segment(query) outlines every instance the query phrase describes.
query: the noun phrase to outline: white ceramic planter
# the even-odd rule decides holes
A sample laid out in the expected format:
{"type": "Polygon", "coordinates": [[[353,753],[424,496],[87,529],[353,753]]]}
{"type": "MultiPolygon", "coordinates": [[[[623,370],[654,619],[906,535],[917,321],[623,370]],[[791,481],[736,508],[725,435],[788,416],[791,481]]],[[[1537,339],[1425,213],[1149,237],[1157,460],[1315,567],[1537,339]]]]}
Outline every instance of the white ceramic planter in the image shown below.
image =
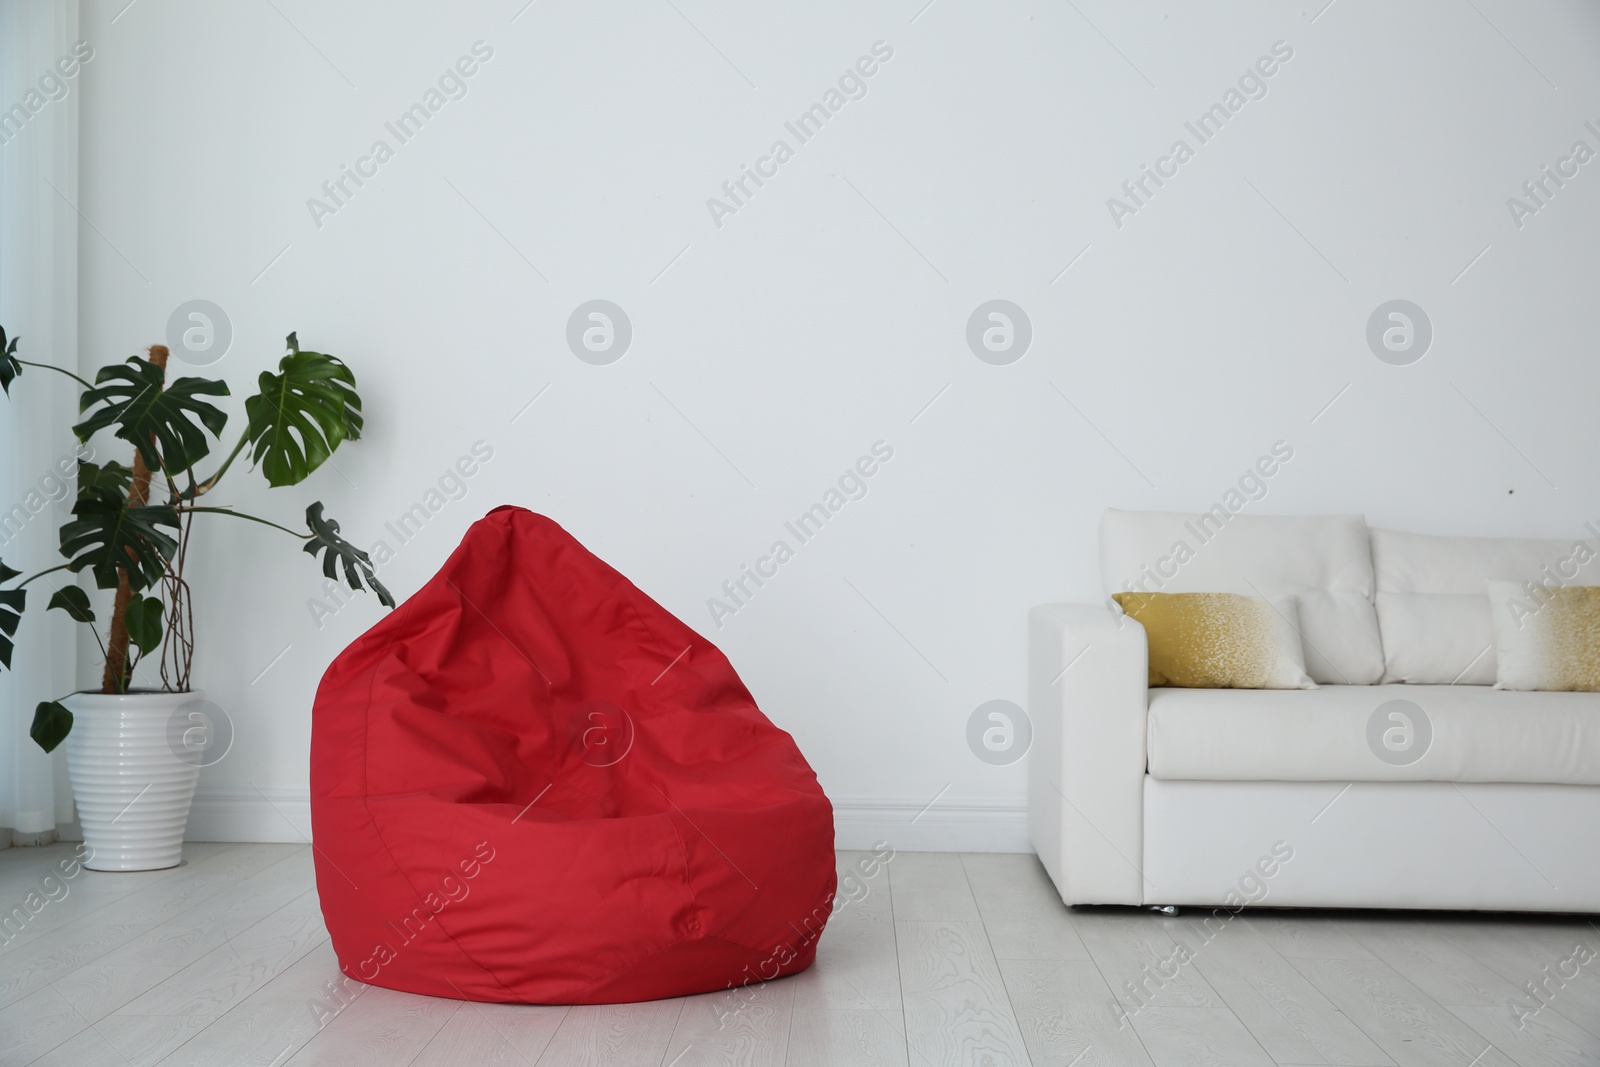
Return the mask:
{"type": "Polygon", "coordinates": [[[122,695],[75,693],[67,702],[75,721],[66,742],[67,758],[78,817],[90,855],[83,866],[100,871],[139,871],[169,868],[180,864],[184,831],[199,774],[199,765],[179,757],[169,739],[169,726],[178,708],[203,696],[199,693],[139,692],[122,695]]]}

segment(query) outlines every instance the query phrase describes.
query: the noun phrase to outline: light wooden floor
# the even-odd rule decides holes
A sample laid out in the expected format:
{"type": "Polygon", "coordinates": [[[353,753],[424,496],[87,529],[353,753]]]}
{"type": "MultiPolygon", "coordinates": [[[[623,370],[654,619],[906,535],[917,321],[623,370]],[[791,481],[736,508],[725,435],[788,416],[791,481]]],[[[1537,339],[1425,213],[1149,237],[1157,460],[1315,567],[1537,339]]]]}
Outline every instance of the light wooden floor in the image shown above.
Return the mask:
{"type": "MultiPolygon", "coordinates": [[[[0,1063],[7,1065],[332,1065],[364,1067],[697,1065],[1003,1064],[1198,1067],[1336,1064],[1453,1067],[1600,1065],[1600,957],[1563,984],[1548,982],[1545,1006],[1518,1028],[1511,1004],[1539,1004],[1518,987],[1561,969],[1579,943],[1600,952],[1600,929],[1579,919],[1249,912],[1204,935],[1197,913],[1171,919],[1126,909],[1064,909],[1033,856],[899,853],[869,884],[864,898],[835,915],[810,972],[762,987],[729,1026],[718,1028],[719,994],[624,1006],[564,1008],[457,1003],[363,987],[338,1014],[320,1020],[311,1006],[339,975],[319,913],[307,846],[196,844],[182,868],[148,875],[79,874],[0,948],[0,1063]],[[1132,1017],[1119,1027],[1113,989],[1132,1017]],[[1135,1000],[1124,984],[1143,981],[1148,992],[1135,1000]]],[[[0,851],[0,908],[20,905],[69,846],[0,851]]]]}

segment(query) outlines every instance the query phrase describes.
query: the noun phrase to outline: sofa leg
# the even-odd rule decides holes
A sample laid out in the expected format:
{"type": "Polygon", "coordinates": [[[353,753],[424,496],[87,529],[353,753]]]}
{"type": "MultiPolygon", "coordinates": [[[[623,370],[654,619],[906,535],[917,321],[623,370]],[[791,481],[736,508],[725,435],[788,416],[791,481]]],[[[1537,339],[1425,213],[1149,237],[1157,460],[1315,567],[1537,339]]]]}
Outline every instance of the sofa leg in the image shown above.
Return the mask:
{"type": "Polygon", "coordinates": [[[1179,907],[1171,905],[1149,905],[1148,909],[1166,916],[1177,916],[1180,912],[1179,907]]]}

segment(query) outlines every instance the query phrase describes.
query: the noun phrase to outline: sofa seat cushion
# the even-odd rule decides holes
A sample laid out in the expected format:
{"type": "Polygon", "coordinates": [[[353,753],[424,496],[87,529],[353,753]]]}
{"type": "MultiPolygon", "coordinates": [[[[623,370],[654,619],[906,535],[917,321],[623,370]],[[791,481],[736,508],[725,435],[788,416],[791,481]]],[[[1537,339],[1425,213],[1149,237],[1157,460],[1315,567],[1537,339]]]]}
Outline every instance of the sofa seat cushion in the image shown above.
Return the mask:
{"type": "Polygon", "coordinates": [[[1509,692],[1477,686],[1329,685],[1312,691],[1151,689],[1147,725],[1148,767],[1151,777],[1168,780],[1271,781],[1427,781],[1600,784],[1600,692],[1509,692]]]}

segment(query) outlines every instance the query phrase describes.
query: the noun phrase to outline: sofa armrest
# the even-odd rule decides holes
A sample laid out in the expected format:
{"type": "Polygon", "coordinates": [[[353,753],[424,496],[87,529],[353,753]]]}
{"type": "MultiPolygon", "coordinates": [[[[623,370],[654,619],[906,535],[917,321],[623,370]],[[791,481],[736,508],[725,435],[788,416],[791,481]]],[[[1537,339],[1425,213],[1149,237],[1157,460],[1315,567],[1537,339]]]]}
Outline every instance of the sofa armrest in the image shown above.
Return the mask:
{"type": "Polygon", "coordinates": [[[1034,733],[1029,755],[1029,826],[1032,843],[1066,904],[1138,904],[1146,902],[1142,871],[1143,779],[1145,775],[1148,657],[1144,627],[1102,605],[1055,604],[1036,607],[1030,613],[1030,712],[1034,733]]]}

